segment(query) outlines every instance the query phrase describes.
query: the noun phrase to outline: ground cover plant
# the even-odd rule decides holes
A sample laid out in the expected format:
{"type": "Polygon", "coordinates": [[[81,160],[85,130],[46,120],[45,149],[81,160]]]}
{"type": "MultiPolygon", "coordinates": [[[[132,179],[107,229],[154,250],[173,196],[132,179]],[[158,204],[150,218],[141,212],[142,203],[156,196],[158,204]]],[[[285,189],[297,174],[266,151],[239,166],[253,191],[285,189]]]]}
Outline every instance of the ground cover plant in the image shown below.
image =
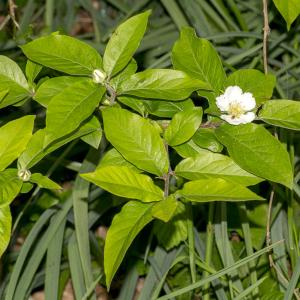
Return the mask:
{"type": "Polygon", "coordinates": [[[297,18],[300,8],[296,1],[257,2],[258,8],[239,1],[109,1],[83,1],[60,4],[48,0],[41,8],[35,1],[20,2],[21,14],[13,1],[8,2],[9,13],[2,23],[2,54],[0,58],[0,108],[3,116],[0,131],[0,211],[1,299],[98,299],[300,299],[298,288],[300,272],[299,245],[299,150],[300,104],[297,100],[299,91],[297,18]],[[76,6],[89,12],[94,40],[89,39],[90,28],[84,28],[84,35],[70,36],[76,6]],[[45,25],[43,32],[27,26],[32,20],[45,25]],[[108,19],[115,18],[116,9],[120,11],[113,28],[108,19]],[[103,39],[100,27],[107,30],[103,39]],[[269,37],[272,24],[276,29],[269,37]],[[44,12],[45,22],[39,18],[44,12]]]}

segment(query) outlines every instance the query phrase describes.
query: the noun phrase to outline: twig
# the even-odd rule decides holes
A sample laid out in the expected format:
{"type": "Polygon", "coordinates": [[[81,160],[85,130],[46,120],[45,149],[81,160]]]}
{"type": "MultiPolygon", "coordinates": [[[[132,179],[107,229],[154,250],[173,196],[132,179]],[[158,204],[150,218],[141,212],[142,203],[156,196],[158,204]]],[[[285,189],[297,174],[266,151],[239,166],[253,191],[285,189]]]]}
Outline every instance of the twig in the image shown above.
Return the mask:
{"type": "Polygon", "coordinates": [[[9,21],[11,18],[10,14],[9,16],[8,14],[0,25],[0,31],[3,30],[3,29],[9,21]]]}
{"type": "Polygon", "coordinates": [[[13,22],[13,23],[18,30],[20,28],[19,25],[16,20],[15,14],[15,10],[17,7],[14,1],[15,0],[9,0],[9,4],[8,2],[9,8],[9,14],[13,22]]]}
{"type": "Polygon", "coordinates": [[[263,8],[264,22],[263,33],[264,31],[263,38],[263,55],[264,71],[266,75],[268,72],[268,52],[267,54],[268,48],[268,36],[270,33],[269,21],[268,16],[268,0],[263,0],[263,8]]]}

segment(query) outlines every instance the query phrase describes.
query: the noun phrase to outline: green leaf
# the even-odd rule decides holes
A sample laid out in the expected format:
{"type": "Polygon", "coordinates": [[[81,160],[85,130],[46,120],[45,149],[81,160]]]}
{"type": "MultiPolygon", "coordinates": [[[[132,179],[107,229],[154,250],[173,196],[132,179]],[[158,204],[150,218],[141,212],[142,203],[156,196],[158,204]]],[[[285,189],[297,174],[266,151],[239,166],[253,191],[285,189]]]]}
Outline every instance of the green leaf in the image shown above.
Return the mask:
{"type": "Polygon", "coordinates": [[[150,122],[150,121],[126,110],[114,107],[110,107],[103,110],[104,129],[106,137],[111,144],[125,157],[125,159],[132,163],[139,168],[156,175],[160,176],[168,171],[168,157],[162,140],[157,130],[150,122]]]}
{"type": "Polygon", "coordinates": [[[19,179],[17,173],[17,169],[7,169],[1,172],[0,173],[0,208],[4,208],[3,207],[8,205],[14,200],[21,190],[23,182],[19,179]]]}
{"type": "Polygon", "coordinates": [[[35,183],[41,188],[52,189],[61,189],[61,186],[56,183],[50,179],[46,176],[43,176],[43,175],[39,173],[34,173],[36,174],[32,174],[30,178],[30,182],[35,183]]]}
{"type": "Polygon", "coordinates": [[[185,158],[190,157],[192,157],[198,154],[200,154],[208,152],[209,151],[199,147],[192,139],[187,142],[177,146],[173,147],[180,156],[185,158]]]}
{"type": "Polygon", "coordinates": [[[45,146],[45,137],[46,133],[45,129],[40,130],[36,131],[28,143],[26,149],[21,155],[18,160],[18,165],[19,169],[28,169],[32,167],[36,164],[43,158],[50,153],[61,147],[74,139],[78,138],[95,131],[98,130],[99,121],[93,116],[92,118],[86,121],[78,128],[73,132],[68,135],[61,138],[48,146],[45,146]]]}
{"type": "Polygon", "coordinates": [[[262,108],[259,112],[259,117],[266,123],[285,128],[296,130],[300,130],[300,102],[296,101],[288,100],[271,100],[264,103],[262,108]]]}
{"type": "Polygon", "coordinates": [[[123,69],[128,63],[139,46],[141,40],[146,30],[149,14],[150,16],[150,11],[146,11],[131,18],[121,24],[115,31],[107,44],[103,58],[103,67],[108,76],[111,77],[113,76],[123,69]]]}
{"type": "Polygon", "coordinates": [[[216,129],[216,134],[221,143],[226,146],[229,153],[233,160],[245,170],[258,176],[272,181],[280,183],[288,187],[292,187],[293,183],[293,173],[291,164],[288,153],[281,143],[267,131],[264,127],[253,123],[238,126],[224,125],[216,129]]]}
{"type": "Polygon", "coordinates": [[[201,124],[202,118],[202,108],[198,107],[191,108],[193,109],[180,112],[175,114],[165,132],[164,137],[169,145],[174,146],[181,144],[185,142],[191,138],[195,133],[201,124]]]}
{"type": "Polygon", "coordinates": [[[131,75],[135,74],[138,66],[137,65],[136,61],[132,58],[125,68],[110,80],[110,85],[115,89],[113,90],[118,90],[122,82],[128,79],[131,75]]]}
{"type": "Polygon", "coordinates": [[[137,173],[139,173],[143,172],[128,161],[114,148],[112,148],[105,153],[98,165],[97,168],[101,168],[109,166],[125,166],[131,169],[137,173]]]}
{"type": "Polygon", "coordinates": [[[86,82],[87,79],[83,77],[63,76],[58,76],[60,77],[55,77],[45,81],[40,85],[33,98],[36,101],[40,104],[45,107],[47,107],[53,97],[59,95],[57,94],[63,93],[66,88],[68,87],[72,88],[76,88],[76,84],[80,82],[86,82]]]}
{"type": "Polygon", "coordinates": [[[48,36],[39,38],[21,47],[26,56],[31,60],[37,63],[62,72],[73,75],[92,75],[93,70],[98,69],[102,67],[102,59],[98,52],[93,48],[87,44],[77,39],[68,36],[56,34],[52,34],[48,36]]]}
{"type": "Polygon", "coordinates": [[[260,200],[264,200],[263,198],[257,195],[245,187],[236,183],[219,178],[214,179],[204,179],[187,182],[182,189],[177,191],[176,194],[178,197],[182,197],[190,201],[199,202],[224,201],[239,201],[260,200]]]}
{"type": "Polygon", "coordinates": [[[25,72],[28,80],[31,86],[33,86],[34,82],[34,81],[40,72],[42,70],[43,66],[34,62],[30,60],[27,60],[25,72]]]}
{"type": "Polygon", "coordinates": [[[18,65],[14,61],[9,58],[5,56],[0,55],[0,89],[1,91],[5,90],[9,91],[5,98],[1,100],[0,104],[0,108],[2,108],[19,102],[30,96],[29,86],[25,77],[22,71],[18,65]]]}
{"type": "Polygon", "coordinates": [[[10,240],[11,230],[12,219],[10,210],[9,206],[5,206],[5,207],[0,208],[0,258],[8,246],[10,240]]]}
{"type": "Polygon", "coordinates": [[[192,138],[192,141],[197,145],[202,148],[209,150],[213,152],[222,152],[223,148],[223,146],[217,139],[214,132],[214,129],[208,128],[199,128],[196,132],[192,138]]]}
{"type": "Polygon", "coordinates": [[[0,171],[4,170],[8,166],[16,159],[17,159],[24,150],[31,137],[34,123],[35,116],[28,115],[24,117],[11,121],[0,128],[0,171]]]}
{"type": "Polygon", "coordinates": [[[130,245],[139,232],[153,219],[151,213],[153,204],[147,203],[143,203],[135,201],[131,201],[124,205],[120,213],[116,214],[108,231],[106,238],[104,252],[104,266],[106,277],[106,283],[108,288],[109,288],[113,277],[120,265],[130,245]]]}
{"type": "Polygon", "coordinates": [[[287,24],[287,29],[289,30],[291,26],[291,25],[299,15],[300,13],[300,2],[297,0],[273,0],[274,3],[278,10],[285,20],[287,24]]]}
{"type": "Polygon", "coordinates": [[[179,245],[179,244],[187,239],[187,221],[186,210],[184,204],[177,200],[178,204],[176,210],[171,220],[166,224],[159,221],[155,222],[154,228],[154,232],[157,238],[159,243],[167,250],[169,250],[179,245]]]}
{"type": "Polygon", "coordinates": [[[103,131],[99,120],[96,117],[92,119],[92,120],[95,126],[96,130],[81,137],[82,142],[83,141],[94,148],[97,149],[99,148],[103,135],[103,131]]]}
{"type": "Polygon", "coordinates": [[[271,98],[273,93],[274,88],[276,83],[276,77],[270,73],[266,75],[261,72],[257,70],[247,69],[242,69],[244,70],[239,70],[231,74],[227,79],[225,86],[233,86],[238,85],[244,92],[248,92],[252,93],[256,101],[257,106],[262,103],[271,98]]]}
{"type": "Polygon", "coordinates": [[[104,86],[93,84],[92,79],[86,79],[66,88],[51,100],[48,106],[46,118],[46,134],[45,143],[48,144],[59,138],[68,134],[74,130],[86,119],[92,114],[98,104],[101,100],[105,90],[104,86]]]}
{"type": "Polygon", "coordinates": [[[135,111],[142,115],[144,115],[145,109],[144,102],[139,99],[135,97],[129,96],[119,96],[117,99],[118,101],[134,110],[135,111]]]}
{"type": "Polygon", "coordinates": [[[105,167],[98,168],[92,173],[81,174],[81,177],[95,184],[105,190],[109,191],[109,192],[118,196],[128,198],[140,200],[146,202],[161,201],[163,198],[163,191],[153,183],[152,179],[149,176],[137,173],[128,167],[124,166],[109,166],[105,167]]]}
{"type": "Polygon", "coordinates": [[[175,69],[181,70],[193,78],[198,79],[206,83],[208,87],[211,91],[199,91],[198,94],[208,99],[211,112],[217,110],[215,102],[216,97],[224,87],[224,83],[226,79],[226,75],[220,58],[218,54],[212,45],[208,40],[199,38],[197,37],[193,28],[188,27],[181,29],[180,39],[175,44],[172,51],[172,61],[175,69]]]}
{"type": "Polygon", "coordinates": [[[149,69],[142,72],[137,73],[129,77],[128,80],[122,82],[118,94],[123,95],[130,95],[144,98],[168,100],[182,100],[189,97],[192,92],[201,89],[208,89],[207,85],[203,81],[191,78],[183,72],[175,70],[167,69],[149,69]]]}
{"type": "Polygon", "coordinates": [[[176,175],[192,180],[205,179],[222,178],[226,180],[236,182],[243,185],[254,185],[264,180],[259,178],[252,174],[244,170],[237,165],[232,159],[227,156],[206,151],[192,157],[187,158],[183,160],[176,166],[175,171],[176,175]]]}
{"type": "Polygon", "coordinates": [[[193,101],[190,98],[186,100],[173,102],[169,101],[149,100],[144,100],[142,101],[146,109],[149,114],[161,117],[171,118],[178,112],[179,112],[191,109],[194,107],[193,101]]]}
{"type": "Polygon", "coordinates": [[[170,220],[173,216],[178,206],[178,202],[179,203],[174,196],[174,194],[172,194],[165,199],[155,204],[152,209],[152,216],[165,222],[169,222],[170,220]]]}

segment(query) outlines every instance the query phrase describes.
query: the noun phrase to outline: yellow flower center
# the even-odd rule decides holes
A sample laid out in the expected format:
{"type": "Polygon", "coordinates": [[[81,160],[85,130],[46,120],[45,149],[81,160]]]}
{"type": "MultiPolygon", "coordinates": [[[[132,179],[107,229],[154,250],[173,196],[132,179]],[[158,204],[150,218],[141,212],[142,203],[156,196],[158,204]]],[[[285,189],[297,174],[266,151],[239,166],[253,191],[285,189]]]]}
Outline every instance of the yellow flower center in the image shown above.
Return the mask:
{"type": "Polygon", "coordinates": [[[231,115],[233,119],[236,118],[238,118],[246,112],[242,109],[242,108],[240,104],[235,102],[233,102],[229,105],[229,109],[228,111],[229,115],[231,115]]]}

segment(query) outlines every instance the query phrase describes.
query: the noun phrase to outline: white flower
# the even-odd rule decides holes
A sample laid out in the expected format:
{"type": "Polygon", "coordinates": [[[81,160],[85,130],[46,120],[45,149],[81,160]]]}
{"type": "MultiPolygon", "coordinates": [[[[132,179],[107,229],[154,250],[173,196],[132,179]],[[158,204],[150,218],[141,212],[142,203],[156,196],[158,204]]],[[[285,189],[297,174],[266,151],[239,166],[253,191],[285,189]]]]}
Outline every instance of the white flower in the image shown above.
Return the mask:
{"type": "Polygon", "coordinates": [[[93,81],[96,83],[103,83],[105,81],[106,77],[106,73],[98,69],[96,69],[93,71],[92,78],[93,76],[93,81]]]}
{"type": "Polygon", "coordinates": [[[25,182],[29,181],[31,177],[31,173],[30,171],[26,169],[23,169],[18,171],[18,175],[19,179],[25,182]]]}
{"type": "Polygon", "coordinates": [[[255,113],[251,112],[255,107],[256,103],[255,99],[251,93],[247,92],[243,93],[242,89],[238,86],[230,86],[226,88],[225,93],[216,98],[216,104],[221,111],[227,114],[221,114],[221,118],[227,122],[233,125],[245,124],[252,122],[255,118],[255,113]]]}

